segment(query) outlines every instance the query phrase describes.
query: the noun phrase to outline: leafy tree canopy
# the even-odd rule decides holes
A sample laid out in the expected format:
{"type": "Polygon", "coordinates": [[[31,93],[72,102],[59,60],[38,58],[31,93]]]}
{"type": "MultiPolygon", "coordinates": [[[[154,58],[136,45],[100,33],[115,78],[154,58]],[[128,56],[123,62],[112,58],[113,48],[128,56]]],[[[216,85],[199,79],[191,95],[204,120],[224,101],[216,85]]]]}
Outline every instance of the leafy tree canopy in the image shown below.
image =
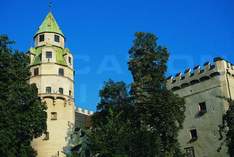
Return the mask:
{"type": "Polygon", "coordinates": [[[30,145],[33,138],[39,137],[46,129],[46,107],[41,101],[37,94],[37,89],[36,85],[30,85],[28,81],[30,77],[30,71],[29,60],[28,56],[23,53],[16,51],[8,46],[14,42],[9,40],[7,36],[0,36],[0,118],[0,140],[0,156],[7,157],[32,157],[36,156],[36,153],[30,145]]]}
{"type": "Polygon", "coordinates": [[[125,157],[174,157],[183,156],[181,152],[177,139],[178,130],[182,128],[182,124],[184,120],[184,110],[185,112],[184,100],[175,95],[166,88],[166,82],[165,75],[167,68],[166,64],[169,56],[167,49],[157,44],[157,37],[152,34],[139,32],[137,33],[132,47],[129,51],[130,58],[128,64],[133,77],[133,81],[130,88],[123,82],[115,82],[110,80],[106,82],[103,88],[100,92],[100,102],[98,105],[98,110],[92,118],[93,122],[92,134],[93,134],[93,150],[102,157],[113,157],[118,156],[125,157]]]}

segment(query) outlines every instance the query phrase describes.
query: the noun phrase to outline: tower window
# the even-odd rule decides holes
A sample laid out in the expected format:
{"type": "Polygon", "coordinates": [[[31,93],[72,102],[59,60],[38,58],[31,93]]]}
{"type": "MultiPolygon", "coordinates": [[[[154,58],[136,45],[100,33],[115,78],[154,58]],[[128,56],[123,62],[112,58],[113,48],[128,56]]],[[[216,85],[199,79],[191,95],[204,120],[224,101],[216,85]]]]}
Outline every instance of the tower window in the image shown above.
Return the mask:
{"type": "Polygon", "coordinates": [[[51,93],[51,87],[46,87],[46,93],[49,94],[51,93]]]}
{"type": "Polygon", "coordinates": [[[52,57],[52,52],[51,51],[47,51],[46,54],[46,58],[51,59],[52,57]]]}
{"type": "Polygon", "coordinates": [[[199,112],[202,113],[206,113],[207,112],[206,103],[204,102],[200,103],[199,104],[199,112]]]}
{"type": "Polygon", "coordinates": [[[60,42],[60,37],[58,35],[54,35],[54,41],[56,42],[60,42]]]}
{"type": "Polygon", "coordinates": [[[69,96],[73,95],[72,94],[71,90],[69,90],[69,96]]]}
{"type": "Polygon", "coordinates": [[[191,131],[190,129],[191,141],[193,141],[197,140],[198,136],[197,135],[197,130],[196,129],[192,129],[191,131]]]}
{"type": "Polygon", "coordinates": [[[45,136],[43,140],[49,140],[49,132],[46,131],[44,134],[45,134],[45,136]]]}
{"type": "Polygon", "coordinates": [[[68,60],[71,65],[71,57],[69,57],[68,60]]]}
{"type": "Polygon", "coordinates": [[[39,55],[39,60],[42,61],[42,54],[39,55]]]}
{"type": "Polygon", "coordinates": [[[61,68],[60,67],[58,72],[60,76],[64,76],[64,69],[61,68]]]}
{"type": "Polygon", "coordinates": [[[42,35],[39,35],[39,42],[45,41],[44,40],[44,34],[40,34],[42,35]]]}
{"type": "Polygon", "coordinates": [[[39,74],[39,68],[35,68],[34,71],[34,76],[38,76],[39,74]]]}
{"type": "Polygon", "coordinates": [[[63,94],[63,88],[59,88],[59,94],[63,94]]]}
{"type": "Polygon", "coordinates": [[[57,120],[57,112],[51,112],[51,120],[57,120]]]}

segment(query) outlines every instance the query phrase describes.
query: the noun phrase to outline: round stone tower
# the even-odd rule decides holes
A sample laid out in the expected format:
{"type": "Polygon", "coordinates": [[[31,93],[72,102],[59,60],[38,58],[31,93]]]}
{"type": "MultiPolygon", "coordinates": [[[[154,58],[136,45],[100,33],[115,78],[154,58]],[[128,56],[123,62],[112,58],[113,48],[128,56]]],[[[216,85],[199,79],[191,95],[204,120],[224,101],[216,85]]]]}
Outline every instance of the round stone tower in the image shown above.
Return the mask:
{"type": "Polygon", "coordinates": [[[69,135],[71,132],[74,125],[75,116],[74,105],[74,78],[73,61],[73,57],[69,50],[64,47],[65,42],[65,38],[56,21],[51,12],[50,11],[39,28],[34,37],[35,47],[30,49],[31,71],[32,75],[30,79],[30,83],[35,83],[38,88],[38,94],[48,107],[47,112],[47,131],[44,135],[39,138],[33,140],[32,145],[37,152],[39,157],[64,157],[64,147],[66,147],[69,141],[69,135]]]}

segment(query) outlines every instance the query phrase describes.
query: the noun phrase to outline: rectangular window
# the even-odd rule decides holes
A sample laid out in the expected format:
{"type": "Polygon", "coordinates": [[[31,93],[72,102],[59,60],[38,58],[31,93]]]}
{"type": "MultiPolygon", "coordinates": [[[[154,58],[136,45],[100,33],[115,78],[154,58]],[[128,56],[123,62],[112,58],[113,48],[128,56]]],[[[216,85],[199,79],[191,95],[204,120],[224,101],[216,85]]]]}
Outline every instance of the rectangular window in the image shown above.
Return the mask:
{"type": "Polygon", "coordinates": [[[51,112],[51,120],[57,120],[57,112],[51,112]]]}
{"type": "Polygon", "coordinates": [[[188,147],[186,148],[185,149],[185,157],[195,157],[194,147],[188,147]]]}
{"type": "Polygon", "coordinates": [[[63,94],[63,88],[59,88],[59,94],[63,94]]]}
{"type": "Polygon", "coordinates": [[[51,87],[46,87],[46,93],[49,94],[51,93],[51,87]]]}
{"type": "Polygon", "coordinates": [[[39,35],[39,42],[45,41],[44,40],[44,34],[40,34],[42,35],[39,35]]]}
{"type": "Polygon", "coordinates": [[[191,131],[190,129],[191,141],[193,141],[197,140],[198,136],[197,135],[197,130],[196,129],[192,129],[191,131]]]}
{"type": "Polygon", "coordinates": [[[64,69],[61,68],[60,67],[58,72],[60,76],[64,76],[64,69]]]}
{"type": "Polygon", "coordinates": [[[39,55],[39,60],[42,61],[42,54],[39,55]]]}
{"type": "Polygon", "coordinates": [[[72,94],[71,90],[69,90],[69,96],[73,95],[72,94]]]}
{"type": "Polygon", "coordinates": [[[49,140],[49,132],[46,131],[44,134],[45,134],[45,136],[43,140],[49,140]]]}
{"type": "Polygon", "coordinates": [[[71,57],[68,58],[70,65],[71,63],[71,57]]]}
{"type": "Polygon", "coordinates": [[[51,59],[52,57],[52,52],[48,51],[46,53],[46,57],[47,59],[51,59]]]}
{"type": "Polygon", "coordinates": [[[39,68],[35,68],[34,71],[34,76],[38,76],[39,74],[39,68]]]}
{"type": "Polygon", "coordinates": [[[200,103],[199,104],[199,112],[202,113],[206,113],[207,112],[206,103],[204,102],[200,103]]]}
{"type": "Polygon", "coordinates": [[[60,42],[60,37],[58,35],[54,35],[54,41],[56,42],[60,42]]]}

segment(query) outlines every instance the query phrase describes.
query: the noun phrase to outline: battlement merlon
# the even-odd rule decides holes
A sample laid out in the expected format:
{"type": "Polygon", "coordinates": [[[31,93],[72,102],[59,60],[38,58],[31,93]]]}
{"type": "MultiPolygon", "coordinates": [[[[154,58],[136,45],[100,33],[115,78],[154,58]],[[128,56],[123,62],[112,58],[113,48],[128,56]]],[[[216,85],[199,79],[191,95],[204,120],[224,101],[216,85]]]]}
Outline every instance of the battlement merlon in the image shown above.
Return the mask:
{"type": "Polygon", "coordinates": [[[80,108],[78,107],[76,110],[76,112],[86,115],[90,116],[94,114],[94,112],[92,111],[90,111],[86,109],[80,108]]]}
{"type": "Polygon", "coordinates": [[[208,62],[204,63],[204,65],[202,69],[200,65],[195,66],[192,71],[191,68],[186,69],[184,73],[182,75],[182,72],[177,73],[174,77],[172,76],[168,77],[167,80],[167,88],[170,89],[174,90],[178,89],[192,85],[201,81],[207,80],[214,76],[221,75],[227,72],[232,75],[234,76],[234,65],[227,61],[219,57],[215,57],[217,58],[214,58],[213,63],[208,62]]]}

